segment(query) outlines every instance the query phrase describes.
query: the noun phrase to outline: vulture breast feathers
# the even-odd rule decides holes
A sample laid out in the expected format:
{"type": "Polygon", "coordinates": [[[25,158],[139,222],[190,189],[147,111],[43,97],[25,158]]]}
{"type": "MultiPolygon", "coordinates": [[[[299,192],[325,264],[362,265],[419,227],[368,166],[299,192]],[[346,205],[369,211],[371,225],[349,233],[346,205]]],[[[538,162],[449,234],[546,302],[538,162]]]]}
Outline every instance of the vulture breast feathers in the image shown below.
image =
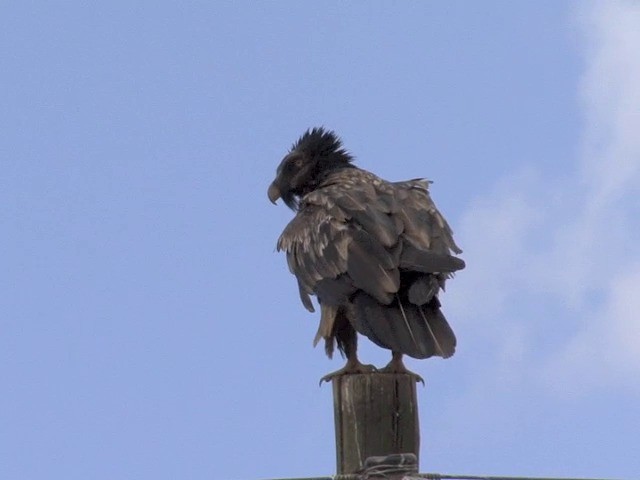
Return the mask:
{"type": "Polygon", "coordinates": [[[455,352],[456,338],[441,311],[438,292],[453,272],[464,268],[464,262],[451,254],[462,253],[453,240],[452,230],[431,199],[428,188],[430,182],[420,179],[398,182],[388,182],[367,171],[353,166],[352,158],[342,147],[340,140],[333,132],[317,128],[308,131],[300,138],[279,166],[276,178],[269,188],[269,198],[274,202],[279,198],[296,211],[296,215],[284,230],[277,243],[278,250],[285,252],[290,271],[297,277],[301,301],[308,310],[313,311],[310,295],[316,295],[322,311],[320,323],[314,345],[321,339],[325,339],[327,353],[331,355],[335,339],[341,348],[340,338],[336,338],[345,327],[336,328],[337,318],[345,318],[351,327],[381,347],[417,358],[436,356],[447,358],[455,352]]]}

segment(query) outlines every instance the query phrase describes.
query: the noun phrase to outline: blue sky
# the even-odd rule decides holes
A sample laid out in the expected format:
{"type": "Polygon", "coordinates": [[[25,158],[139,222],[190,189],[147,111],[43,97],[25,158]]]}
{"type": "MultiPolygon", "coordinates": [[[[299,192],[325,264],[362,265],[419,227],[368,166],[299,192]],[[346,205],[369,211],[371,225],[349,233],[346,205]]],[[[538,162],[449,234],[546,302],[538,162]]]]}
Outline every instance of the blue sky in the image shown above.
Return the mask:
{"type": "MultiPolygon", "coordinates": [[[[408,362],[428,383],[420,392],[423,472],[637,479],[640,469],[640,319],[640,254],[638,248],[640,197],[640,8],[636,2],[335,2],[109,2],[98,5],[70,2],[3,2],[0,6],[0,267],[0,477],[10,479],[250,479],[328,475],[335,469],[331,389],[317,386],[319,377],[342,365],[310,345],[319,319],[300,306],[295,284],[274,244],[292,212],[269,204],[265,191],[289,145],[309,126],[322,125],[337,130],[361,166],[393,181],[421,176],[434,180],[432,195],[455,229],[469,267],[450,283],[442,303],[460,342],[453,359],[408,362]]],[[[382,366],[388,353],[361,341],[362,359],[382,366]]]]}

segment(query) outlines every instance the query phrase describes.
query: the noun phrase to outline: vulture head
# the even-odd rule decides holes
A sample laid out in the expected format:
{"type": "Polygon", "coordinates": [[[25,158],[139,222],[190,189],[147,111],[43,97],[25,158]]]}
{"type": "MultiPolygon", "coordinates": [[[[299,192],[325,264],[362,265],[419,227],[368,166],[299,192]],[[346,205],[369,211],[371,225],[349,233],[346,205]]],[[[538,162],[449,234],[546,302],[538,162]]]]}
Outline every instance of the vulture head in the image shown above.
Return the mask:
{"type": "Polygon", "coordinates": [[[294,143],[289,152],[283,159],[277,169],[276,177],[269,187],[268,196],[271,202],[275,204],[280,197],[289,208],[296,210],[301,197],[317,188],[328,172],[338,168],[350,167],[353,158],[342,146],[340,138],[332,131],[320,127],[308,130],[294,143]]]}

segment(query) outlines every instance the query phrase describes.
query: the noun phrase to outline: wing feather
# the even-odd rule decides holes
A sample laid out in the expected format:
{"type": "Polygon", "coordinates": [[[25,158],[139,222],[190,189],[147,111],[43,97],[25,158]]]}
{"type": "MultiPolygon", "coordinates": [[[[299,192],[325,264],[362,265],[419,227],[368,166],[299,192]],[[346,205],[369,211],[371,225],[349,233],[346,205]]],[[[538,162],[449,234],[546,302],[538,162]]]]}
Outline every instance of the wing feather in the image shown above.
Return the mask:
{"type": "Polygon", "coordinates": [[[417,179],[403,182],[397,182],[392,185],[404,192],[402,206],[399,213],[405,225],[405,238],[418,248],[448,254],[453,253],[458,254],[462,252],[453,239],[453,232],[443,215],[439,212],[428,191],[429,181],[417,179]]]}
{"type": "MultiPolygon", "coordinates": [[[[391,217],[387,212],[393,203],[387,194],[386,201],[377,202],[377,192],[373,182],[365,181],[354,188],[353,178],[351,183],[335,184],[315,191],[305,197],[298,213],[285,229],[278,242],[277,249],[286,251],[289,268],[299,280],[302,290],[318,293],[318,285],[322,282],[324,291],[332,291],[329,283],[346,273],[351,285],[368,293],[382,303],[388,304],[400,287],[399,258],[399,240],[403,227],[401,221],[391,217]]],[[[365,175],[373,176],[367,172],[357,170],[365,175]]],[[[340,285],[340,291],[345,289],[340,285]]]]}
{"type": "Polygon", "coordinates": [[[429,182],[419,179],[396,183],[387,182],[366,171],[354,168],[334,173],[326,183],[301,199],[298,212],[279,238],[277,248],[286,252],[289,269],[297,277],[301,301],[308,310],[314,309],[308,295],[317,294],[322,314],[314,345],[322,338],[330,339],[338,307],[351,304],[349,317],[354,327],[380,345],[421,358],[435,354],[445,356],[452,354],[455,346],[455,337],[437,307],[427,307],[437,300],[437,293],[451,273],[464,267],[464,262],[451,254],[462,252],[454,242],[452,230],[431,199],[428,189],[429,182]],[[420,332],[421,337],[415,337],[413,332],[420,332]],[[425,330],[426,321],[430,330],[425,330]]]}

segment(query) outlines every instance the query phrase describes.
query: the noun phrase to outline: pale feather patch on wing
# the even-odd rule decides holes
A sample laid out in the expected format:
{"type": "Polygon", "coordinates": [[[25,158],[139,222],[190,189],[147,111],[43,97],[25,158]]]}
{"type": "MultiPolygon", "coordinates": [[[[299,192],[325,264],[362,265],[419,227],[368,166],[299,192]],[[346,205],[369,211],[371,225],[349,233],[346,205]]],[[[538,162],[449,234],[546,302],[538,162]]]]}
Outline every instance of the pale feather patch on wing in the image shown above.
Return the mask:
{"type": "Polygon", "coordinates": [[[306,309],[311,313],[315,312],[313,305],[310,298],[310,292],[307,291],[299,279],[298,279],[297,283],[298,283],[299,294],[301,301],[306,309]]]}
{"type": "MultiPolygon", "coordinates": [[[[316,284],[325,278],[336,278],[347,270],[347,259],[350,240],[348,233],[348,227],[341,221],[318,206],[307,206],[305,210],[300,211],[287,226],[278,240],[277,249],[285,251],[288,265],[290,270],[298,279],[301,286],[301,292],[314,292],[316,284]]],[[[310,302],[301,294],[301,300],[307,309],[310,302]]]]}
{"type": "Polygon", "coordinates": [[[335,320],[338,309],[337,307],[326,305],[321,305],[321,317],[318,329],[313,341],[314,348],[321,339],[327,339],[331,338],[331,334],[335,320]]]}
{"type": "Polygon", "coordinates": [[[462,252],[453,239],[453,233],[450,227],[435,205],[429,193],[429,187],[430,181],[422,179],[416,179],[402,182],[396,182],[392,184],[397,189],[397,197],[401,200],[402,208],[397,212],[405,224],[404,237],[417,247],[447,254],[454,253],[458,254],[462,252]]]}

